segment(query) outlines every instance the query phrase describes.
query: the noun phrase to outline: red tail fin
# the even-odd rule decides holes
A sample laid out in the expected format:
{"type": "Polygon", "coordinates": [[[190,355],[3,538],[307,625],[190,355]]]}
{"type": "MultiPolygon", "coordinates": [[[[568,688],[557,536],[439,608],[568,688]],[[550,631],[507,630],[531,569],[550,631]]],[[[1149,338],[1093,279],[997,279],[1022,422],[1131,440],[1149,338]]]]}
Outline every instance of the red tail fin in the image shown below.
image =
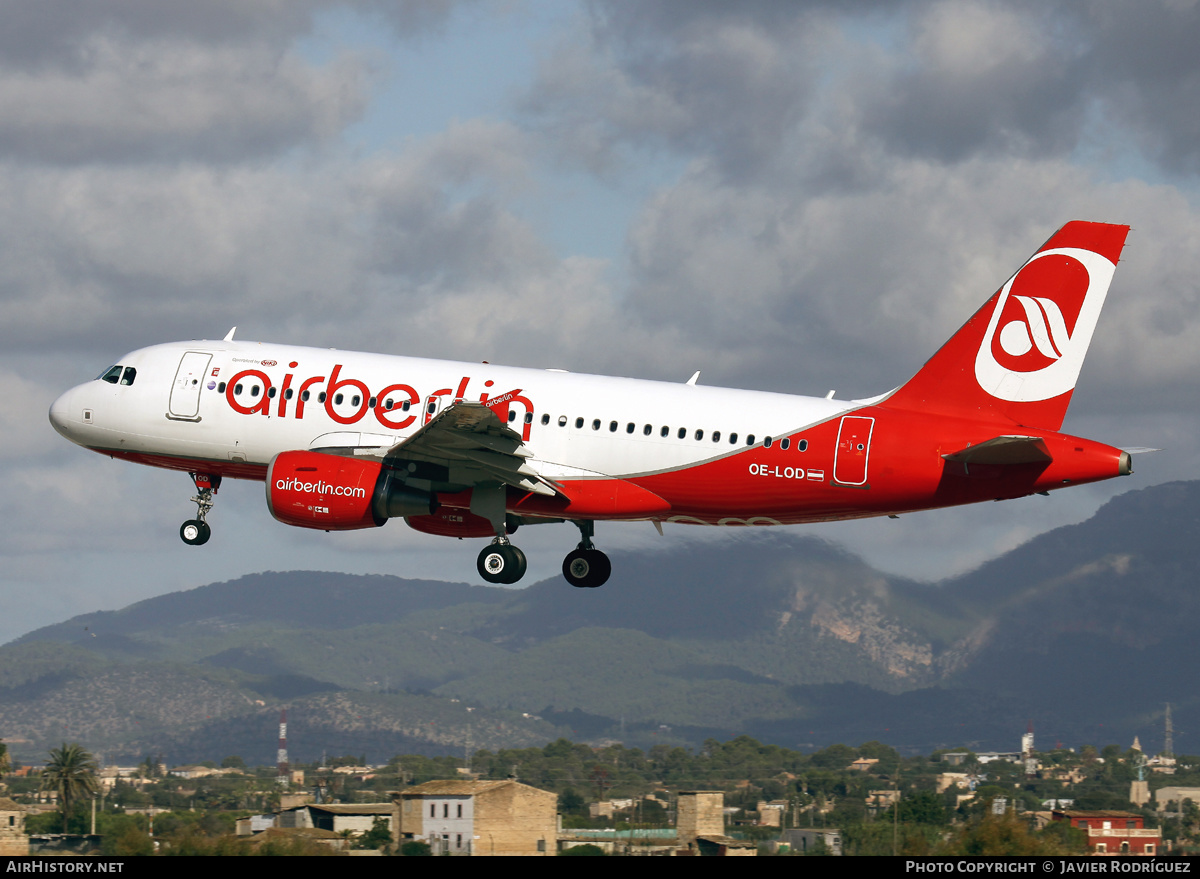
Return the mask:
{"type": "Polygon", "coordinates": [[[1059,430],[1130,227],[1073,220],[1060,229],[1010,279],[906,384],[891,395],[883,405],[1007,422],[1042,429],[1059,430]]]}

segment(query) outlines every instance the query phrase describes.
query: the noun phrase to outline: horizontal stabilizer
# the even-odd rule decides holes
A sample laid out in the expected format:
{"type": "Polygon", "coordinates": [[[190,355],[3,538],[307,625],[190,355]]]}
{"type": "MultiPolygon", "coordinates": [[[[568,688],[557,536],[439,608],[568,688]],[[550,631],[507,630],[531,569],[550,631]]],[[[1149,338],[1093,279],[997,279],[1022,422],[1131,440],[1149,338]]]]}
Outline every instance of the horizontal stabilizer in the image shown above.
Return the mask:
{"type": "Polygon", "coordinates": [[[998,436],[981,443],[970,446],[960,451],[942,456],[945,460],[967,465],[978,464],[1001,466],[1037,463],[1048,463],[1053,459],[1047,449],[1043,438],[1030,436],[998,436]]]}

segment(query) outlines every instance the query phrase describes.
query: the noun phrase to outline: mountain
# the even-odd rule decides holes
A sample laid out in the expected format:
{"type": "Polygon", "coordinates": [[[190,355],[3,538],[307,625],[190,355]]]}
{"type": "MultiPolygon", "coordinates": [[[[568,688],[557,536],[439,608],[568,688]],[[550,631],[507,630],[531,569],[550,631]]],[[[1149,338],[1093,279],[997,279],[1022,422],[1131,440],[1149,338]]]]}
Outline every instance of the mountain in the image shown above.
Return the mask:
{"type": "Polygon", "coordinates": [[[600,590],[574,590],[556,578],[518,590],[376,576],[271,571],[144,601],[119,611],[85,615],[28,634],[0,649],[0,735],[26,760],[68,737],[130,757],[161,752],[181,761],[238,755],[268,763],[279,707],[288,706],[294,760],[347,750],[383,759],[401,751],[441,752],[519,746],[565,734],[577,738],[621,737],[630,745],[687,744],[744,733],[791,747],[872,740],[921,751],[960,744],[1010,750],[1031,718],[1040,735],[1072,744],[1127,744],[1135,733],[1153,747],[1164,703],[1172,702],[1178,730],[1196,729],[1200,711],[1190,680],[1200,608],[1193,581],[1200,561],[1200,483],[1172,483],[1118,496],[1086,522],[1049,532],[967,574],[931,585],[886,575],[819,540],[771,531],[711,544],[680,544],[667,552],[613,553],[615,576],[600,590]]]}

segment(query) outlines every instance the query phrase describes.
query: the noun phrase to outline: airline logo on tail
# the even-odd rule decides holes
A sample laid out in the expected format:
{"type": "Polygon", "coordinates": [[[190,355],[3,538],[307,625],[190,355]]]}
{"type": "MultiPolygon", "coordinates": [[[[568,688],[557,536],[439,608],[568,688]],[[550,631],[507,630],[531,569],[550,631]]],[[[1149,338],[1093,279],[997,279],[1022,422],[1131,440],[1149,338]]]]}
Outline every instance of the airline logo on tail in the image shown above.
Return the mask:
{"type": "Polygon", "coordinates": [[[1060,247],[1039,252],[1024,265],[1002,289],[975,361],[975,375],[980,387],[995,398],[1013,402],[1037,402],[1051,399],[1073,390],[1116,267],[1114,263],[1100,253],[1073,247],[1060,247]]]}

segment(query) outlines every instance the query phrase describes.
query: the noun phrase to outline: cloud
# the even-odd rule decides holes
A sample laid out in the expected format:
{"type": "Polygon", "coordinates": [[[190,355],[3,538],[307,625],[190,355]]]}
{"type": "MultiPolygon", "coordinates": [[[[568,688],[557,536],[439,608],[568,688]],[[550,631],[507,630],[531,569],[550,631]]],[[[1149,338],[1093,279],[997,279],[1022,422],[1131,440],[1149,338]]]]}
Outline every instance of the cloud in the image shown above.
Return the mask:
{"type": "Polygon", "coordinates": [[[84,69],[0,70],[0,157],[35,163],[122,163],[183,158],[222,162],[275,154],[297,144],[329,141],[364,111],[369,74],[362,60],[345,55],[321,67],[314,67],[295,56],[265,45],[212,48],[190,42],[161,40],[133,45],[104,36],[93,36],[83,50],[88,58],[84,69]]]}
{"type": "Polygon", "coordinates": [[[1053,14],[1030,14],[1024,9],[980,0],[965,2],[936,2],[914,10],[909,22],[907,51],[893,56],[870,76],[858,75],[863,129],[886,140],[889,149],[954,161],[979,153],[1018,155],[1060,154],[1076,145],[1085,116],[1086,96],[1077,45],[1054,26],[1053,14]]]}

